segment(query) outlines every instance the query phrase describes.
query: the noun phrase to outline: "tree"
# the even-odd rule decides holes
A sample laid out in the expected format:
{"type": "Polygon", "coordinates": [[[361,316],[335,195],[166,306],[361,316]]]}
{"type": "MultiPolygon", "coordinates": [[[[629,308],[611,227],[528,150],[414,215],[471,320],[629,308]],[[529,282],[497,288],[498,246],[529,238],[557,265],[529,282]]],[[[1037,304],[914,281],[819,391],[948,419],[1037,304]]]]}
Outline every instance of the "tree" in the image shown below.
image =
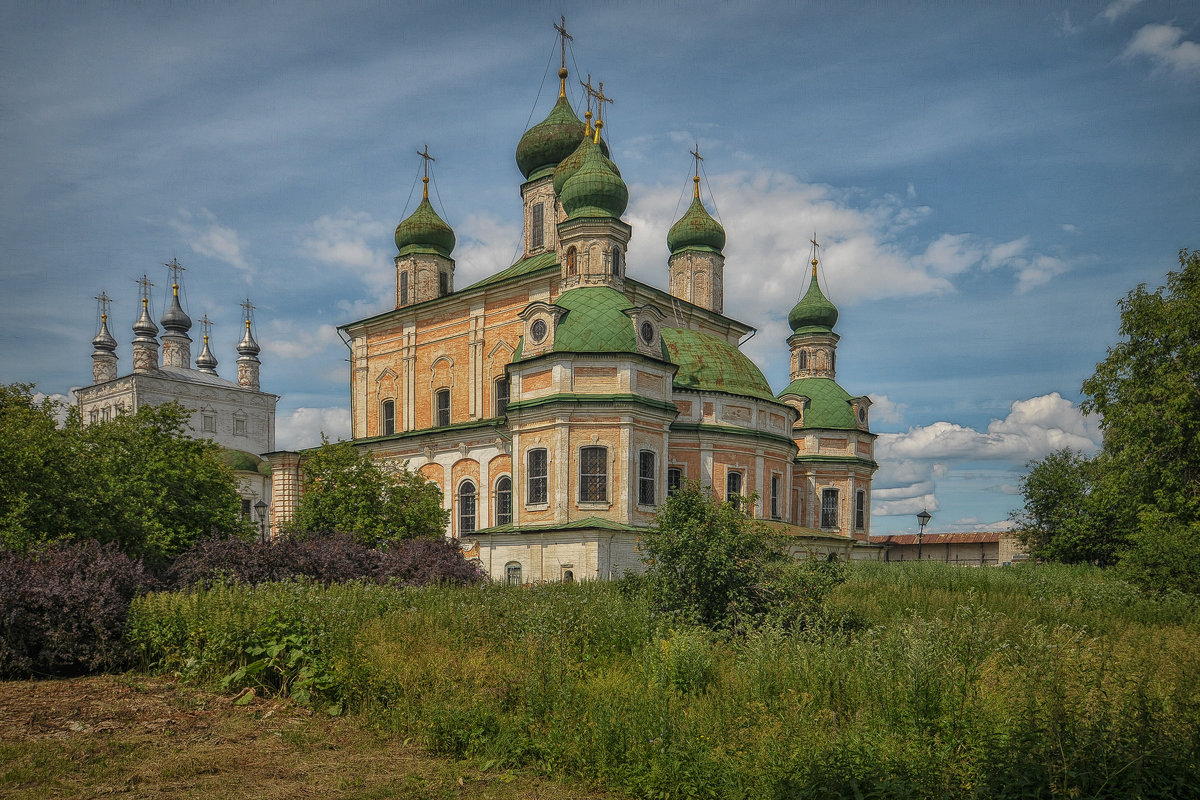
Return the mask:
{"type": "Polygon", "coordinates": [[[321,446],[305,455],[303,462],[303,492],[290,527],[295,532],[338,532],[351,534],[364,544],[373,547],[410,538],[431,538],[443,535],[450,513],[442,508],[442,498],[438,487],[419,474],[401,466],[378,462],[367,453],[346,442],[332,443],[323,435],[321,446]]]}
{"type": "Polygon", "coordinates": [[[827,591],[841,578],[836,566],[811,560],[799,563],[789,554],[786,540],[749,517],[731,502],[721,502],[696,482],[687,482],[660,506],[650,530],[643,536],[640,545],[654,601],[662,611],[679,613],[691,621],[717,629],[742,632],[771,616],[793,623],[816,609],[827,591]]]}
{"type": "Polygon", "coordinates": [[[1012,513],[1011,517],[1018,527],[1018,535],[1034,556],[1069,563],[1090,563],[1113,564],[1125,543],[1126,535],[1122,526],[1115,524],[1110,509],[1120,506],[1111,502],[1110,487],[1103,479],[1102,459],[1087,458],[1080,452],[1064,449],[1052,453],[1042,460],[1027,462],[1028,473],[1020,479],[1020,487],[1025,503],[1023,508],[1012,513]]]}

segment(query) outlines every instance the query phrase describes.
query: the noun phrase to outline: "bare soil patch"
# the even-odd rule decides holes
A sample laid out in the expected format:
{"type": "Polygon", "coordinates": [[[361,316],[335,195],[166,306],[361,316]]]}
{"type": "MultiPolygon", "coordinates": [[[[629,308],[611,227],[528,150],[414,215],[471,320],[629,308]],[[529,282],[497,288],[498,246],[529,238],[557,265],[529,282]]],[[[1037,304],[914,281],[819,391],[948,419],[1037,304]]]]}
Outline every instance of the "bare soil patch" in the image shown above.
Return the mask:
{"type": "Polygon", "coordinates": [[[132,798],[430,798],[593,800],[606,796],[583,787],[572,788],[522,774],[482,772],[468,765],[431,757],[418,746],[369,730],[359,718],[334,718],[312,713],[285,700],[254,698],[245,706],[234,706],[231,698],[180,685],[171,679],[124,675],[48,681],[0,682],[0,797],[37,799],[123,796],[132,798]]]}

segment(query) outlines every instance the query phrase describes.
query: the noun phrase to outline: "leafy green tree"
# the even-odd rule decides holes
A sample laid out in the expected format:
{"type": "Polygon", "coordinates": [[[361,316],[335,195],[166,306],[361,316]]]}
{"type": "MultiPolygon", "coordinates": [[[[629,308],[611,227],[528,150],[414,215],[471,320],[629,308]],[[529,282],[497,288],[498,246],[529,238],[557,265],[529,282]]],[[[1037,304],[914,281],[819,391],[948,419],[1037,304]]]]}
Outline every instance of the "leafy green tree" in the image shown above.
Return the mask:
{"type": "Polygon", "coordinates": [[[1122,508],[1111,496],[1111,487],[1104,479],[1103,459],[1087,458],[1080,452],[1064,449],[1052,453],[1043,459],[1029,462],[1027,474],[1021,478],[1020,487],[1025,506],[1011,515],[1021,539],[1035,556],[1062,562],[1113,564],[1125,544],[1127,524],[1122,527],[1114,517],[1113,510],[1122,508]]]}
{"type": "Polygon", "coordinates": [[[837,566],[812,560],[799,562],[789,554],[786,539],[768,530],[762,523],[750,518],[733,503],[717,501],[711,491],[694,482],[687,482],[660,506],[650,530],[643,536],[639,546],[647,567],[647,579],[656,605],[663,611],[677,613],[692,622],[740,633],[772,617],[787,625],[799,622],[818,607],[828,590],[842,578],[837,566]]]}
{"type": "Polygon", "coordinates": [[[321,446],[305,455],[303,462],[303,492],[290,527],[293,532],[337,532],[351,534],[364,544],[373,547],[410,538],[431,538],[443,535],[448,521],[448,511],[442,508],[442,497],[439,488],[420,474],[403,467],[377,461],[369,454],[346,442],[331,443],[324,435],[321,446]]]}

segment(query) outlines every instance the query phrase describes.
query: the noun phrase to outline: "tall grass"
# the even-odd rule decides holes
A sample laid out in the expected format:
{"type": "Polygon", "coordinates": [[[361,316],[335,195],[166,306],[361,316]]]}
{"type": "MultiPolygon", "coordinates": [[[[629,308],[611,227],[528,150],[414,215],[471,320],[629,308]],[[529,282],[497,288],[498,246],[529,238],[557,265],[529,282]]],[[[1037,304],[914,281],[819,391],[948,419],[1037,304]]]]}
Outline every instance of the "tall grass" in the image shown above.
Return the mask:
{"type": "MultiPolygon", "coordinates": [[[[948,797],[1185,797],[1200,787],[1200,612],[1185,598],[1150,599],[1098,570],[1041,567],[976,570],[933,564],[857,565],[828,601],[827,620],[798,635],[768,628],[742,639],[720,638],[704,630],[654,620],[637,584],[411,589],[354,585],[273,584],[255,588],[216,586],[187,593],[147,596],[133,606],[133,632],[148,666],[212,683],[244,667],[264,644],[290,635],[298,661],[316,675],[314,702],[363,713],[377,726],[420,739],[435,753],[476,760],[481,766],[522,768],[610,786],[646,798],[948,797]]],[[[263,681],[264,691],[287,686],[263,681]]]]}

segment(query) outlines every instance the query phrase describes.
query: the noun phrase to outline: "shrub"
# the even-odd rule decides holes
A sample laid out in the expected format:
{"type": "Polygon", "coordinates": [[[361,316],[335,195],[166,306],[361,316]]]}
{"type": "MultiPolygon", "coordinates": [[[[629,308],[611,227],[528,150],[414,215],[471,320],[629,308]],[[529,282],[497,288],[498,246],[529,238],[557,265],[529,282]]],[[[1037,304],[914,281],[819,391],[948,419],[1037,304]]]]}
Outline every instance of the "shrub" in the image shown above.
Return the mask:
{"type": "Polygon", "coordinates": [[[54,543],[39,552],[28,554],[0,553],[0,676],[23,677],[38,675],[74,675],[96,670],[114,670],[127,666],[131,653],[124,639],[130,603],[150,581],[141,563],[121,553],[115,545],[92,541],[83,543],[54,543]]]}
{"type": "Polygon", "coordinates": [[[400,542],[381,552],[377,578],[380,582],[395,580],[405,585],[418,586],[433,584],[469,585],[483,581],[485,576],[477,565],[464,559],[456,546],[442,539],[413,539],[400,542]]]}

